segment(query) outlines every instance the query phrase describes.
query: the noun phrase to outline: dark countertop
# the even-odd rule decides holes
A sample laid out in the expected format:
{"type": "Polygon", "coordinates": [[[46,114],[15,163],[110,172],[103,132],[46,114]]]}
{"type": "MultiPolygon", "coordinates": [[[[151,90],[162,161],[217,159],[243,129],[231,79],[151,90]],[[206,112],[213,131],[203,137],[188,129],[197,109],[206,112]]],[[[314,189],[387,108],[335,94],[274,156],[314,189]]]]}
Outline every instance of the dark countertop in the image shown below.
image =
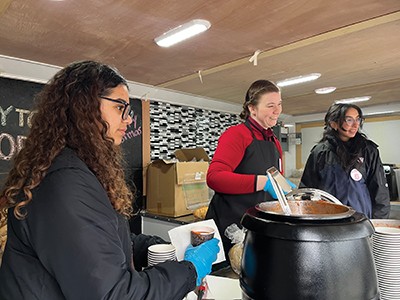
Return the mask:
{"type": "Polygon", "coordinates": [[[225,267],[216,271],[212,272],[210,275],[218,276],[223,277],[225,277],[233,279],[239,279],[239,275],[234,272],[230,266],[226,266],[228,267],[225,267]]]}
{"type": "Polygon", "coordinates": [[[203,221],[198,219],[192,214],[188,215],[179,217],[173,217],[163,216],[151,213],[145,212],[147,211],[142,211],[140,214],[144,217],[146,217],[156,219],[163,221],[174,223],[178,224],[183,225],[199,221],[203,221]]]}

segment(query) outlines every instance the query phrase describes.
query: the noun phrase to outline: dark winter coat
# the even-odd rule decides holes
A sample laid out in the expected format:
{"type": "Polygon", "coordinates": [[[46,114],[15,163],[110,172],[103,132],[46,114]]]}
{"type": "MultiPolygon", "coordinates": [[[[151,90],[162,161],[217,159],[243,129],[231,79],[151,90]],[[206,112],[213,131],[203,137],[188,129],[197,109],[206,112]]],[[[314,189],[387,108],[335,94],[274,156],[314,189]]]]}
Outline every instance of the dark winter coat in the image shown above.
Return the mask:
{"type": "Polygon", "coordinates": [[[378,146],[371,141],[366,140],[366,147],[362,150],[363,155],[358,158],[358,166],[347,171],[341,166],[338,156],[336,154],[335,147],[327,140],[318,144],[312,149],[307,161],[300,183],[300,187],[305,187],[321,189],[333,195],[337,198],[344,204],[352,207],[357,211],[363,213],[370,218],[388,218],[390,211],[390,197],[382,164],[379,155],[378,146]]]}
{"type": "MultiPolygon", "coordinates": [[[[168,299],[181,300],[187,293],[195,288],[196,272],[193,265],[188,262],[166,262],[139,272],[134,269],[132,262],[132,245],[127,221],[113,209],[106,192],[96,177],[71,149],[64,149],[60,155],[55,159],[46,176],[40,184],[33,192],[33,199],[26,208],[27,215],[24,220],[17,220],[10,209],[8,215],[8,239],[0,271],[0,299],[38,299],[42,300],[75,299],[168,299]]],[[[135,242],[135,247],[140,247],[147,242],[142,238],[135,242]]]]}

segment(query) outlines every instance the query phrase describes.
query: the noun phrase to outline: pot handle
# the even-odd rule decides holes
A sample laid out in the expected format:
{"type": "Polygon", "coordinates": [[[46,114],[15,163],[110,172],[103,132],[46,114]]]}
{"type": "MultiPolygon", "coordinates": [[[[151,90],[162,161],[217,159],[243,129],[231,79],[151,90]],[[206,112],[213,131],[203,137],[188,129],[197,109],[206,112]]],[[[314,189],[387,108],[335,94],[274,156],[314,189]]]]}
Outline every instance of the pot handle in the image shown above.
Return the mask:
{"type": "Polygon", "coordinates": [[[327,200],[336,204],[344,205],[337,198],[330,194],[322,190],[317,189],[313,188],[299,188],[301,189],[297,189],[293,190],[286,195],[287,200],[296,200],[294,196],[310,195],[310,200],[327,200]]]}

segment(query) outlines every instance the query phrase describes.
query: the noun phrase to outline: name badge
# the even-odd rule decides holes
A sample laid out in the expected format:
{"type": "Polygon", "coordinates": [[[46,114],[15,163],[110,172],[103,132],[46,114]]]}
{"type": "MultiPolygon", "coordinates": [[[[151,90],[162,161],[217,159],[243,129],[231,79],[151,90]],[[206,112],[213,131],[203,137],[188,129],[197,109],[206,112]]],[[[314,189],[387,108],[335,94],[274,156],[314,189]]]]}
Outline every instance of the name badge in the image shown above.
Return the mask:
{"type": "Polygon", "coordinates": [[[350,174],[351,178],[355,181],[360,181],[362,178],[362,174],[356,169],[352,169],[354,170],[351,170],[350,174]]]}

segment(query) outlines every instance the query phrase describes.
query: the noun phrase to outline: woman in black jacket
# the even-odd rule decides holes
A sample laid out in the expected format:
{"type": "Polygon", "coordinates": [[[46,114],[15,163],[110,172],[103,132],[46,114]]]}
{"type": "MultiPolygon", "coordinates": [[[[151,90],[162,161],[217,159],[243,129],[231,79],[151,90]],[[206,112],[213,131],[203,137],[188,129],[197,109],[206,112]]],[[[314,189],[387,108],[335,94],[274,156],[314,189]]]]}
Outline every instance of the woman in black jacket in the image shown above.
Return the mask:
{"type": "MultiPolygon", "coordinates": [[[[196,247],[189,247],[182,262],[165,262],[139,272],[135,270],[135,256],[132,260],[132,246],[127,220],[132,214],[132,195],[125,182],[121,162],[120,145],[128,125],[132,122],[127,82],[116,70],[106,65],[91,61],[84,61],[71,64],[57,73],[38,95],[38,102],[30,133],[23,148],[16,157],[14,166],[10,172],[3,190],[0,195],[1,221],[8,220],[8,237],[0,272],[0,299],[181,299],[209,272],[219,250],[216,239],[196,247]]],[[[135,240],[133,253],[144,253],[138,249],[149,242],[142,237],[135,240]]]]}
{"type": "Polygon", "coordinates": [[[390,199],[383,168],[379,155],[378,146],[367,138],[360,130],[364,119],[360,108],[353,104],[346,104],[342,103],[332,105],[326,114],[323,137],[319,143],[312,149],[307,161],[300,183],[300,187],[318,188],[332,194],[344,204],[349,206],[371,218],[388,218],[390,211],[390,199]]]}

